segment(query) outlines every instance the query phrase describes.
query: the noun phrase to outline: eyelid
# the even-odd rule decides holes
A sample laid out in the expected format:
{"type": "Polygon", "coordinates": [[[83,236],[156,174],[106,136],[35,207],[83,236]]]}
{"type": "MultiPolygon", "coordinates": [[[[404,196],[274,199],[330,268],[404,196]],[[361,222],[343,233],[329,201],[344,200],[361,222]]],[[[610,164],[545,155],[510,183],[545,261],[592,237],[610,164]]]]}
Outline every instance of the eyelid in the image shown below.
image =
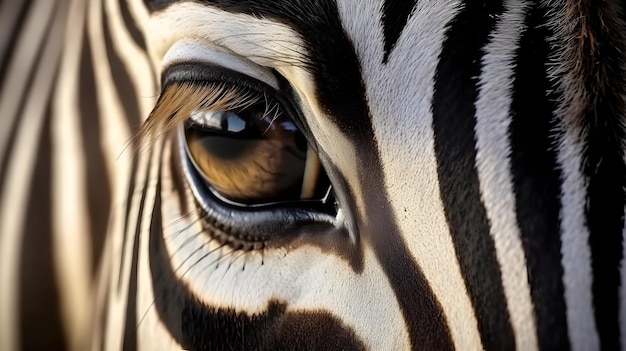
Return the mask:
{"type": "Polygon", "coordinates": [[[218,46],[206,44],[194,39],[185,39],[174,44],[167,52],[164,57],[162,62],[163,72],[168,71],[171,67],[180,65],[182,63],[195,62],[206,65],[213,66],[218,66],[248,76],[253,79],[263,82],[275,89],[279,88],[278,80],[269,69],[256,65],[251,61],[241,56],[224,52],[225,49],[218,46]]]}
{"type": "Polygon", "coordinates": [[[244,107],[254,103],[272,100],[271,96],[276,96],[276,90],[264,83],[241,73],[221,67],[199,63],[184,63],[169,68],[162,76],[162,92],[152,112],[138,133],[138,139],[146,141],[152,141],[167,133],[188,119],[192,112],[199,109],[231,110],[244,107]]]}
{"type": "Polygon", "coordinates": [[[234,71],[228,68],[200,62],[185,62],[168,68],[162,72],[162,91],[166,91],[171,84],[176,83],[190,83],[201,86],[203,85],[228,84],[232,85],[232,89],[245,88],[262,93],[267,93],[271,94],[279,90],[264,82],[237,71],[234,71]]]}
{"type": "Polygon", "coordinates": [[[295,125],[309,140],[313,148],[316,149],[316,144],[310,141],[312,138],[310,130],[303,115],[301,113],[297,105],[293,103],[293,98],[294,94],[291,86],[287,80],[275,71],[273,71],[274,76],[278,84],[279,88],[277,89],[261,81],[241,73],[219,66],[197,63],[185,63],[170,67],[168,70],[163,72],[162,79],[162,86],[166,87],[174,82],[193,82],[199,84],[213,83],[217,82],[228,84],[234,89],[241,89],[242,92],[247,90],[259,93],[261,98],[265,100],[269,99],[274,100],[279,104],[295,125]]]}

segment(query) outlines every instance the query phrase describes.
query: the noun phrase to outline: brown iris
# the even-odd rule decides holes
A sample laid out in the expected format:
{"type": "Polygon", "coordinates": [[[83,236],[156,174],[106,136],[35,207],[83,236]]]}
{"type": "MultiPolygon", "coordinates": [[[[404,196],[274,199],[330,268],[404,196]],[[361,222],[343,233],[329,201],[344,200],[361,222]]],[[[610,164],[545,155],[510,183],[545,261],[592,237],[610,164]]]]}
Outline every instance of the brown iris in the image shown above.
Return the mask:
{"type": "Polygon", "coordinates": [[[250,104],[242,109],[223,111],[201,109],[193,111],[186,125],[185,132],[189,153],[197,168],[209,184],[220,195],[232,201],[247,204],[269,203],[278,201],[297,200],[303,198],[303,182],[307,166],[307,155],[311,156],[305,139],[290,120],[283,117],[277,108],[268,110],[267,101],[250,104]]]}

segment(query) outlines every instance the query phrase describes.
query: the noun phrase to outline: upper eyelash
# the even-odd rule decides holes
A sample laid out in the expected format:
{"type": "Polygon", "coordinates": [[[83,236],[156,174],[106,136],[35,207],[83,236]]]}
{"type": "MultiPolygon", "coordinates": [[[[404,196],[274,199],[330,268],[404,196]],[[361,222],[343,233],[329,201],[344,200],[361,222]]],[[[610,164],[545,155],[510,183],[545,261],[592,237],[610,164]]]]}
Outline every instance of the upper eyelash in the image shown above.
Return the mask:
{"type": "Polygon", "coordinates": [[[156,140],[187,120],[193,111],[200,108],[204,109],[225,110],[242,109],[260,102],[265,102],[267,111],[271,112],[279,108],[278,103],[270,98],[264,93],[232,83],[224,82],[189,81],[173,81],[164,86],[163,91],[148,118],[143,124],[137,134],[137,138],[141,144],[156,140]]]}

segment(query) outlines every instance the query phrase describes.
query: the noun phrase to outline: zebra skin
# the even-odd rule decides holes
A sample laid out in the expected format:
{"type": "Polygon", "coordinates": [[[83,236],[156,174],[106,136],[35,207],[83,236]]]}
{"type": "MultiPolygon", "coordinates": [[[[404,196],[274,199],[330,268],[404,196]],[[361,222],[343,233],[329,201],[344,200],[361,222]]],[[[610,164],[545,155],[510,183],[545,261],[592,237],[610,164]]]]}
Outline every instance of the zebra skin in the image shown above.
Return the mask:
{"type": "Polygon", "coordinates": [[[0,2],[0,350],[171,349],[214,350],[336,349],[413,350],[613,350],[626,348],[626,266],[624,262],[626,87],[626,6],[622,1],[568,0],[194,0],[4,0],[0,2]]]}

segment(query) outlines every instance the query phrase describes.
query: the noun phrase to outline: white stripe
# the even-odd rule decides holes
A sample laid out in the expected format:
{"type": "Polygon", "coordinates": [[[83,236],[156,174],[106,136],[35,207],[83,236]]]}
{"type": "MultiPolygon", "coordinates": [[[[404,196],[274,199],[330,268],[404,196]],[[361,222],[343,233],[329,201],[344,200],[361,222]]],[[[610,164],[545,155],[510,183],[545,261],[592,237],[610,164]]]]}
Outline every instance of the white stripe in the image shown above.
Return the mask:
{"type": "Polygon", "coordinates": [[[107,20],[113,45],[109,50],[115,50],[114,54],[118,55],[127,69],[133,84],[132,88],[137,94],[140,116],[132,116],[142,121],[147,117],[156,100],[157,94],[153,79],[155,73],[143,66],[148,64],[147,55],[138,51],[127,37],[118,38],[122,31],[119,27],[120,23],[112,18],[122,16],[107,7],[107,13],[103,17],[101,2],[105,0],[95,0],[90,3],[88,17],[88,41],[90,45],[95,76],[98,110],[102,117],[99,122],[101,123],[101,144],[112,190],[113,188],[112,208],[125,208],[131,161],[134,150],[127,150],[133,134],[129,128],[139,128],[139,126],[128,126],[129,118],[126,114],[120,100],[126,98],[118,96],[118,92],[110,65],[107,58],[107,49],[104,40],[105,36],[103,19],[107,20]],[[129,61],[135,60],[134,64],[129,65],[129,61]]]}
{"type": "MultiPolygon", "coordinates": [[[[112,191],[112,215],[107,238],[110,242],[108,248],[112,257],[109,290],[107,305],[106,334],[101,338],[105,349],[122,349],[128,299],[127,293],[130,280],[135,229],[140,224],[139,207],[143,187],[146,183],[147,161],[145,157],[139,161],[135,174],[131,174],[133,157],[145,150],[139,151],[130,145],[132,134],[140,126],[127,124],[134,118],[144,122],[153,106],[158,94],[158,84],[155,80],[155,73],[146,52],[139,48],[132,39],[122,19],[119,1],[113,0],[105,0],[105,17],[101,11],[100,1],[91,3],[88,32],[94,65],[98,108],[103,117],[100,121],[101,125],[101,144],[107,163],[107,170],[112,191]],[[108,49],[113,50],[112,54],[118,57],[126,69],[137,99],[139,116],[127,116],[120,100],[128,97],[118,96],[112,71],[107,59],[107,48],[104,41],[104,27],[103,18],[107,23],[112,44],[108,49]],[[136,185],[134,192],[128,197],[128,188],[133,177],[136,185]],[[125,219],[128,219],[128,232],[124,233],[125,219]],[[126,212],[127,204],[130,200],[130,210],[126,212]]],[[[145,23],[145,18],[136,14],[145,15],[142,8],[133,7],[137,2],[131,2],[129,8],[141,31],[140,23],[145,23]]]]}
{"type": "Polygon", "coordinates": [[[534,350],[538,348],[532,303],[520,230],[517,222],[514,192],[510,170],[510,146],[508,136],[508,131],[511,120],[510,111],[511,97],[515,63],[515,54],[518,47],[521,34],[525,30],[524,19],[527,9],[526,1],[509,0],[504,2],[505,10],[498,20],[490,41],[484,48],[485,54],[482,59],[482,71],[479,82],[479,94],[476,104],[476,123],[475,127],[477,152],[476,163],[480,185],[481,197],[487,211],[487,215],[491,224],[490,233],[494,242],[512,327],[515,335],[516,350],[534,350]]]}
{"type": "Polygon", "coordinates": [[[568,329],[573,350],[599,350],[599,341],[595,322],[592,298],[592,279],[590,247],[588,243],[589,233],[585,221],[585,202],[586,197],[584,179],[581,169],[583,149],[578,140],[578,132],[569,127],[561,138],[558,150],[557,159],[562,169],[561,210],[561,243],[562,263],[564,271],[563,280],[567,310],[568,329]]]}
{"type": "MultiPolygon", "coordinates": [[[[94,301],[93,312],[93,333],[90,342],[88,346],[90,350],[106,350],[106,348],[100,346],[105,345],[104,340],[106,336],[106,327],[108,308],[108,299],[112,284],[117,281],[112,279],[113,275],[112,270],[115,266],[114,262],[118,262],[120,260],[119,256],[113,258],[111,247],[112,241],[110,236],[106,236],[101,258],[99,263],[100,267],[94,280],[95,288],[93,300],[94,301]]],[[[114,215],[111,219],[109,228],[119,228],[113,227],[111,223],[118,223],[114,215]]]]}
{"type": "Polygon", "coordinates": [[[554,114],[554,118],[562,123],[557,131],[562,133],[557,143],[557,161],[560,167],[562,176],[561,197],[561,243],[562,263],[564,271],[563,279],[568,329],[572,350],[598,350],[600,346],[594,315],[592,295],[592,281],[591,258],[589,243],[589,231],[586,226],[585,217],[586,196],[585,179],[581,169],[583,162],[583,147],[580,136],[584,135],[571,119],[576,117],[584,99],[580,96],[580,80],[572,66],[579,60],[571,55],[576,52],[567,44],[572,42],[570,36],[574,27],[562,25],[568,22],[567,7],[559,3],[546,5],[551,16],[547,26],[555,33],[550,39],[554,51],[551,58],[559,64],[547,65],[548,77],[564,77],[558,82],[557,91],[563,94],[563,98],[554,114]]]}
{"type": "Polygon", "coordinates": [[[52,184],[52,226],[55,232],[53,246],[57,276],[61,298],[61,315],[70,349],[75,350],[85,349],[89,344],[88,336],[91,329],[91,278],[91,239],[87,195],[85,155],[83,145],[79,105],[77,98],[80,94],[79,74],[84,22],[85,4],[79,1],[73,1],[65,35],[64,49],[53,104],[54,119],[51,128],[52,133],[53,157],[51,178],[52,184]]]}
{"type": "MultiPolygon", "coordinates": [[[[30,52],[25,48],[18,49],[18,53],[15,57],[16,71],[10,72],[9,83],[3,90],[3,98],[21,98],[24,87],[13,81],[17,77],[23,80],[29,71],[35,70],[36,81],[26,97],[25,108],[19,119],[19,124],[13,148],[15,153],[8,164],[5,183],[0,194],[0,284],[2,291],[0,295],[0,350],[19,350],[18,315],[19,298],[17,295],[19,284],[18,278],[21,240],[24,223],[30,214],[26,212],[30,195],[32,178],[37,159],[37,152],[49,95],[51,90],[56,66],[59,59],[61,44],[59,26],[64,18],[65,6],[58,6],[55,13],[55,2],[46,0],[33,4],[34,8],[27,21],[25,37],[21,38],[21,45],[33,45],[26,39],[40,38],[50,15],[54,16],[55,23],[51,26],[38,68],[32,66],[34,52],[30,52]],[[18,96],[12,96],[11,92],[17,92],[18,96]],[[19,73],[23,74],[20,78],[19,73]]],[[[17,111],[16,109],[8,111],[3,108],[7,102],[3,99],[0,103],[0,121],[11,118],[17,111]]],[[[10,126],[2,124],[0,128],[0,141],[7,137],[10,126]]]]}
{"type": "Polygon", "coordinates": [[[454,344],[459,349],[482,349],[476,318],[463,279],[449,232],[440,195],[433,135],[431,105],[433,94],[434,77],[446,30],[446,25],[458,12],[460,5],[459,1],[419,1],[416,6],[386,65],[382,65],[384,40],[380,20],[382,10],[380,1],[340,1],[339,10],[345,30],[355,46],[360,62],[372,119],[372,125],[378,145],[385,178],[385,186],[404,240],[440,303],[448,323],[454,344]]]}

